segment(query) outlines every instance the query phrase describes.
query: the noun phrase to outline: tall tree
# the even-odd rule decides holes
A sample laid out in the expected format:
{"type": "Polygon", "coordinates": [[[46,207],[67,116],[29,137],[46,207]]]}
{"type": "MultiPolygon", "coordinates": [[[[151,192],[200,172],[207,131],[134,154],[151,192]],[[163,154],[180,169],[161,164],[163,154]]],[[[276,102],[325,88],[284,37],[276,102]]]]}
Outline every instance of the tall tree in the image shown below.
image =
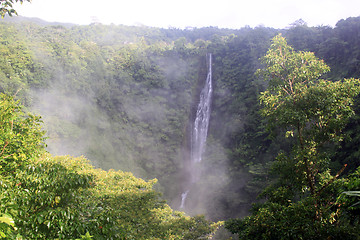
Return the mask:
{"type": "Polygon", "coordinates": [[[291,47],[287,45],[286,41],[280,34],[274,38],[272,46],[262,60],[266,67],[265,69],[259,71],[269,82],[269,88],[263,92],[260,98],[263,108],[263,115],[268,118],[270,127],[281,126],[287,130],[286,135],[296,137],[297,141],[291,154],[296,160],[296,164],[304,174],[298,179],[306,183],[311,195],[315,196],[319,191],[317,184],[317,176],[327,167],[326,163],[329,159],[325,152],[321,151],[325,144],[332,142],[335,143],[341,141],[343,136],[341,132],[348,120],[354,113],[351,107],[354,98],[359,92],[359,81],[354,79],[346,79],[342,81],[333,82],[317,79],[323,74],[329,71],[329,67],[321,60],[317,59],[313,53],[309,52],[295,52],[291,47]]]}
{"type": "MultiPolygon", "coordinates": [[[[329,168],[330,156],[329,147],[339,143],[343,138],[342,131],[349,118],[355,113],[351,107],[354,98],[360,91],[360,81],[356,79],[346,79],[342,81],[333,82],[319,79],[321,75],[329,71],[329,67],[321,60],[317,59],[312,52],[297,52],[290,47],[282,36],[278,35],[273,39],[273,43],[262,61],[266,68],[258,71],[269,84],[268,89],[261,94],[260,100],[263,107],[262,114],[268,119],[268,127],[273,130],[281,128],[286,132],[285,136],[295,138],[292,150],[280,153],[276,159],[273,168],[278,175],[278,181],[263,193],[269,200],[263,207],[258,209],[254,215],[235,225],[248,234],[241,233],[248,239],[255,239],[260,237],[250,237],[254,229],[265,232],[261,239],[281,239],[287,236],[310,239],[321,236],[326,238],[334,236],[339,230],[333,223],[340,218],[340,213],[330,210],[336,201],[336,195],[333,190],[334,183],[341,173],[341,170],[333,176],[329,168]],[[285,222],[296,220],[304,225],[313,224],[315,229],[312,233],[300,226],[286,226],[285,222]],[[267,231],[263,228],[269,223],[267,231]]],[[[229,222],[228,227],[234,231],[234,222],[229,222]]],[[[341,230],[341,234],[345,233],[341,230]]]]}

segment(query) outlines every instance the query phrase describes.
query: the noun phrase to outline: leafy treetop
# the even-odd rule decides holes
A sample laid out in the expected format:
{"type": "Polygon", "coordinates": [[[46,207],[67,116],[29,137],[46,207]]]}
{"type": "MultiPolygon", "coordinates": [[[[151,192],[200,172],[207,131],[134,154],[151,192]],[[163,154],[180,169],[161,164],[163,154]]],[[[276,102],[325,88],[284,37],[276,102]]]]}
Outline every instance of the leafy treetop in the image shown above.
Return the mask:
{"type": "Polygon", "coordinates": [[[26,2],[31,2],[31,0],[1,0],[0,5],[0,14],[3,19],[7,13],[10,17],[11,16],[14,14],[18,15],[17,14],[16,10],[13,8],[13,4],[16,2],[20,2],[22,5],[22,3],[28,1],[26,2]]]}

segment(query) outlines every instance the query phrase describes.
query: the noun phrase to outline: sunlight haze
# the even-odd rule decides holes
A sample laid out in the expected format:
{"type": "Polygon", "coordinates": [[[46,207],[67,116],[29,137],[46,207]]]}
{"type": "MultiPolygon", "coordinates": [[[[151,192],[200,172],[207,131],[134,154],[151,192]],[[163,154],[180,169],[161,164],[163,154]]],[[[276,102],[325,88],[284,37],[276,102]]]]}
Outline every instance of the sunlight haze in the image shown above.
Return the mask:
{"type": "Polygon", "coordinates": [[[99,22],[105,24],[144,25],[149,26],[166,28],[171,27],[181,28],[190,27],[207,27],[212,26],[222,28],[230,28],[237,29],[246,26],[255,27],[261,25],[268,27],[283,28],[301,18],[311,26],[327,25],[334,26],[338,20],[350,17],[355,17],[360,15],[360,0],[304,0],[300,1],[278,0],[255,0],[251,1],[233,0],[223,0],[219,1],[209,0],[198,0],[194,1],[188,0],[177,1],[163,0],[130,0],[132,1],[106,0],[99,1],[91,0],[32,0],[31,4],[27,2],[20,6],[15,5],[19,15],[29,17],[37,17],[47,21],[76,23],[77,24],[89,24],[93,22],[99,22]]]}

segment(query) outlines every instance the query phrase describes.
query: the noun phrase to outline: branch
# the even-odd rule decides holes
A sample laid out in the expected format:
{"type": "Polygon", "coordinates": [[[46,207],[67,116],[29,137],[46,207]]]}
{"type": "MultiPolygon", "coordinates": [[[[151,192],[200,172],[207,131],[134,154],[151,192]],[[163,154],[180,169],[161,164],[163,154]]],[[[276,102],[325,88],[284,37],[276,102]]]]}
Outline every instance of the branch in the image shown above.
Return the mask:
{"type": "Polygon", "coordinates": [[[16,153],[13,153],[4,157],[2,158],[5,159],[15,154],[16,153]]]}
{"type": "Polygon", "coordinates": [[[9,143],[8,140],[3,147],[3,148],[0,154],[1,156],[3,154],[5,149],[9,143]]]}
{"type": "Polygon", "coordinates": [[[294,94],[293,85],[293,84],[295,80],[295,76],[293,76],[292,80],[288,79],[288,81],[291,93],[294,94]]]}
{"type": "MultiPolygon", "coordinates": [[[[301,154],[305,165],[305,168],[306,176],[310,189],[311,196],[314,196],[316,192],[315,191],[315,183],[314,176],[311,171],[307,156],[306,158],[304,155],[303,157],[303,153],[301,154]]],[[[297,126],[299,142],[300,142],[300,146],[302,151],[304,150],[304,141],[302,135],[302,129],[300,126],[300,124],[297,125],[297,126]]]]}
{"type": "Polygon", "coordinates": [[[288,94],[286,95],[291,95],[288,91],[285,86],[281,88],[288,94]]]}
{"type": "Polygon", "coordinates": [[[347,164],[345,164],[341,170],[339,170],[337,174],[328,182],[318,191],[317,191],[316,195],[318,195],[327,187],[336,180],[345,169],[347,166],[347,164]]]}

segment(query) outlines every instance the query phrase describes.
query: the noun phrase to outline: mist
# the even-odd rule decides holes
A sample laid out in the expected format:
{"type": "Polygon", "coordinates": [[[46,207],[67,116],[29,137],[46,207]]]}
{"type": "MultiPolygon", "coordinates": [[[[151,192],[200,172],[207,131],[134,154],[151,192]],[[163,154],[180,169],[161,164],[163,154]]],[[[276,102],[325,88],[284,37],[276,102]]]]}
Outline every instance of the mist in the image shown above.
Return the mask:
{"type": "MultiPolygon", "coordinates": [[[[190,61],[186,61],[175,55],[161,56],[154,54],[140,54],[134,63],[139,63],[149,71],[156,71],[156,75],[152,77],[137,72],[131,68],[123,68],[113,71],[120,62],[114,61],[107,62],[98,58],[94,59],[85,59],[77,65],[67,66],[65,56],[58,60],[49,54],[44,54],[39,46],[32,46],[37,58],[44,66],[43,71],[48,73],[43,81],[48,83],[46,88],[39,88],[31,90],[32,106],[32,111],[42,116],[47,134],[47,150],[54,155],[69,155],[78,156],[82,155],[88,158],[94,166],[107,170],[112,169],[132,172],[135,176],[147,179],[157,178],[160,182],[154,187],[163,193],[165,198],[171,202],[178,197],[183,183],[179,182],[184,156],[183,148],[186,136],[185,130],[188,122],[192,100],[192,85],[197,85],[198,61],[197,57],[190,61]],[[149,85],[154,79],[162,82],[155,86],[149,85]],[[97,62],[96,69],[91,69],[94,65],[93,61],[97,62]]],[[[83,43],[75,48],[90,47],[83,43]]],[[[112,52],[111,56],[117,56],[117,52],[112,52]]],[[[82,48],[76,51],[83,52],[82,48]]],[[[93,45],[95,49],[100,47],[93,45]]]]}
{"type": "MultiPolygon", "coordinates": [[[[181,189],[184,183],[182,178],[185,167],[187,154],[184,145],[184,139],[189,137],[185,131],[190,117],[190,106],[194,104],[189,96],[194,95],[191,91],[183,92],[176,92],[171,88],[178,88],[180,83],[188,78],[189,72],[194,70],[184,62],[173,57],[165,59],[156,58],[156,63],[164,77],[165,83],[162,88],[148,90],[144,83],[128,83],[123,79],[117,83],[122,96],[116,96],[115,109],[110,113],[102,109],[97,96],[95,91],[90,91],[86,94],[77,94],[71,90],[71,80],[65,77],[69,74],[63,69],[56,69],[57,76],[61,71],[61,77],[56,76],[50,81],[51,85],[44,89],[33,90],[31,94],[33,99],[32,111],[42,116],[47,134],[47,150],[54,155],[68,155],[79,156],[83,155],[89,159],[95,167],[106,169],[113,169],[133,172],[137,176],[147,179],[158,178],[159,182],[155,188],[164,193],[164,197],[168,199],[173,208],[178,209],[181,189]],[[178,139],[169,143],[169,139],[177,135],[178,139]]],[[[204,214],[220,219],[223,214],[219,212],[220,207],[216,205],[221,189],[228,181],[226,174],[227,160],[224,151],[219,143],[210,138],[206,147],[206,152],[199,168],[201,178],[191,189],[185,209],[179,209],[191,215],[204,214]]],[[[187,81],[189,85],[196,85],[198,80],[203,83],[203,79],[192,78],[187,81]]],[[[112,80],[103,79],[104,84],[112,80]]]]}
{"type": "Polygon", "coordinates": [[[40,27],[22,22],[17,29],[28,39],[25,44],[33,60],[29,94],[31,111],[42,116],[47,134],[47,150],[54,155],[86,156],[96,168],[127,171],[146,180],[157,178],[156,190],[160,191],[171,207],[191,215],[205,214],[208,219],[221,220],[231,217],[243,216],[250,206],[242,204],[250,198],[245,189],[250,176],[245,170],[237,169],[233,171],[234,156],[230,154],[232,150],[227,141],[235,135],[243,132],[246,120],[246,103],[236,100],[236,105],[230,105],[237,95],[222,71],[227,68],[226,59],[222,54],[232,50],[225,45],[230,38],[226,37],[230,30],[211,28],[188,31],[155,29],[145,27],[105,26],[101,25],[79,26],[68,28],[61,26],[51,26],[40,27]],[[207,73],[207,48],[214,52],[214,97],[212,102],[208,136],[201,163],[197,164],[198,180],[190,187],[185,205],[181,208],[181,195],[184,191],[189,180],[189,139],[199,98],[207,73]],[[242,107],[241,114],[231,112],[238,106],[242,107]],[[247,200],[239,200],[239,194],[243,194],[247,200]],[[210,39],[216,35],[213,46],[210,39]]]}

